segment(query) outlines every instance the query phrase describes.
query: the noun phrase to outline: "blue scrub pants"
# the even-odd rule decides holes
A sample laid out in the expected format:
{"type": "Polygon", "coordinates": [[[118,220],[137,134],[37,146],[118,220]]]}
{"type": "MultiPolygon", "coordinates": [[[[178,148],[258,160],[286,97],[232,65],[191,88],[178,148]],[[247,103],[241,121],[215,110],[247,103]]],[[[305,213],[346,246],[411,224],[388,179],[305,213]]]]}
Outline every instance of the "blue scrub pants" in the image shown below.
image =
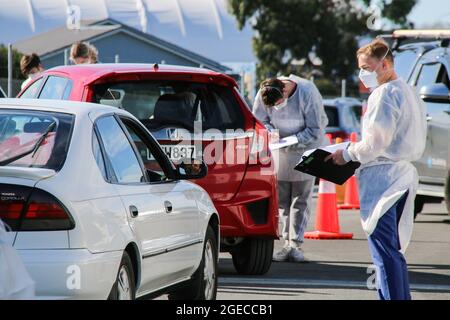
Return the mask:
{"type": "Polygon", "coordinates": [[[406,192],[382,217],[378,222],[374,232],[368,237],[370,249],[373,261],[376,267],[377,273],[378,294],[381,300],[411,300],[407,267],[406,261],[403,254],[400,251],[400,245],[398,231],[398,224],[409,192],[406,192]]]}

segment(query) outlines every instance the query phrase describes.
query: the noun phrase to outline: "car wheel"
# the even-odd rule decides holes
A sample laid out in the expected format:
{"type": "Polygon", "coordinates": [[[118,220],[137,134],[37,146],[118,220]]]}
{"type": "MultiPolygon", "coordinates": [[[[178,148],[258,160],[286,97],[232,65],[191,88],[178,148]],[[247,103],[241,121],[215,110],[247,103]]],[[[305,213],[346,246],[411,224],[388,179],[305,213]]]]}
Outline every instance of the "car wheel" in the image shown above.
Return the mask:
{"type": "Polygon", "coordinates": [[[445,192],[445,201],[448,214],[450,215],[450,172],[449,170],[447,174],[447,178],[446,180],[444,192],[445,192]]]}
{"type": "Polygon", "coordinates": [[[416,195],[414,203],[414,220],[420,212],[422,212],[425,203],[425,199],[422,196],[416,195]]]}
{"type": "Polygon", "coordinates": [[[217,293],[217,264],[218,252],[216,236],[210,225],[208,227],[205,238],[201,263],[189,282],[184,286],[168,295],[169,300],[215,300],[217,293]]]}
{"type": "Polygon", "coordinates": [[[247,238],[233,249],[231,253],[234,266],[238,273],[245,275],[262,275],[268,272],[271,266],[274,244],[274,239],[263,239],[247,238]]]}
{"type": "Polygon", "coordinates": [[[124,252],[119,268],[115,282],[108,298],[110,300],[135,300],[135,280],[134,273],[132,265],[131,260],[127,252],[124,252]]]}

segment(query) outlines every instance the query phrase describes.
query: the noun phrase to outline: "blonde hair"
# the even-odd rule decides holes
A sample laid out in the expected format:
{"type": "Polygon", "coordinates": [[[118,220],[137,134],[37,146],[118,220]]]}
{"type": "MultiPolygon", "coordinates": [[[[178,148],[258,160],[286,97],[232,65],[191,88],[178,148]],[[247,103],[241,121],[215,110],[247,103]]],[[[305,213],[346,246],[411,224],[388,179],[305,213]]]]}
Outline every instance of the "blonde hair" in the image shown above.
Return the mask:
{"type": "Polygon", "coordinates": [[[88,43],[84,42],[77,42],[72,45],[70,52],[70,57],[73,61],[77,58],[82,58],[89,59],[91,63],[97,63],[98,59],[98,50],[92,45],[88,43]]]}
{"type": "Polygon", "coordinates": [[[374,40],[370,43],[358,49],[356,55],[358,59],[361,55],[365,55],[379,59],[381,59],[384,57],[393,63],[393,55],[388,44],[383,40],[378,38],[374,40]]]}

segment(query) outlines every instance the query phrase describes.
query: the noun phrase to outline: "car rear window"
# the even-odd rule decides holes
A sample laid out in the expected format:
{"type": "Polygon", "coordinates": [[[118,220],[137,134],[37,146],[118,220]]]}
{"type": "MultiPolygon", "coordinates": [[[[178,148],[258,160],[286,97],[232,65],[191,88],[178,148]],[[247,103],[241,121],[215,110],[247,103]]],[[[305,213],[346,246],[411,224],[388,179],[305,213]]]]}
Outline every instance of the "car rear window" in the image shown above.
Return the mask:
{"type": "Polygon", "coordinates": [[[14,161],[5,165],[10,166],[43,168],[52,169],[57,171],[61,169],[65,161],[70,141],[74,120],[74,116],[60,113],[4,109],[0,109],[0,162],[8,162],[8,160],[26,153],[34,148],[41,137],[49,128],[55,122],[55,127],[50,131],[37,150],[14,161]]]}
{"type": "Polygon", "coordinates": [[[155,81],[124,82],[95,85],[94,90],[94,102],[113,106],[124,109],[136,116],[150,131],[156,131],[163,128],[183,128],[192,132],[194,128],[194,121],[202,121],[202,130],[215,129],[223,131],[230,129],[244,129],[244,121],[239,104],[234,95],[232,87],[221,86],[214,84],[199,83],[184,81],[170,81],[159,80],[155,81]]]}
{"type": "Polygon", "coordinates": [[[325,105],[325,111],[328,118],[328,127],[339,127],[339,117],[337,108],[333,106],[329,106],[325,105]]]}

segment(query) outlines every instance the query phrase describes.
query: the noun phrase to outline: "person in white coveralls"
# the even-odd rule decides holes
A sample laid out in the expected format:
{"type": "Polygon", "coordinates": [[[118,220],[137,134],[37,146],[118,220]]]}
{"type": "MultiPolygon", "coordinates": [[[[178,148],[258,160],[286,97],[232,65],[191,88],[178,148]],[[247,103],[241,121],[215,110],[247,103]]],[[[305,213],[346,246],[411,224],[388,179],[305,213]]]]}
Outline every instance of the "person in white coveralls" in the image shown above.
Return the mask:
{"type": "Polygon", "coordinates": [[[376,39],[371,43],[359,49],[357,53],[361,81],[368,88],[374,89],[369,98],[367,110],[363,117],[361,142],[351,143],[347,150],[338,151],[328,157],[327,161],[331,160],[340,166],[351,160],[362,162],[356,174],[359,185],[359,189],[362,225],[367,235],[372,258],[377,270],[377,288],[380,299],[411,300],[406,260],[404,254],[412,235],[414,200],[418,183],[418,174],[411,162],[420,159],[425,147],[427,127],[425,106],[415,90],[395,74],[393,56],[387,44],[382,39],[376,39]]]}

